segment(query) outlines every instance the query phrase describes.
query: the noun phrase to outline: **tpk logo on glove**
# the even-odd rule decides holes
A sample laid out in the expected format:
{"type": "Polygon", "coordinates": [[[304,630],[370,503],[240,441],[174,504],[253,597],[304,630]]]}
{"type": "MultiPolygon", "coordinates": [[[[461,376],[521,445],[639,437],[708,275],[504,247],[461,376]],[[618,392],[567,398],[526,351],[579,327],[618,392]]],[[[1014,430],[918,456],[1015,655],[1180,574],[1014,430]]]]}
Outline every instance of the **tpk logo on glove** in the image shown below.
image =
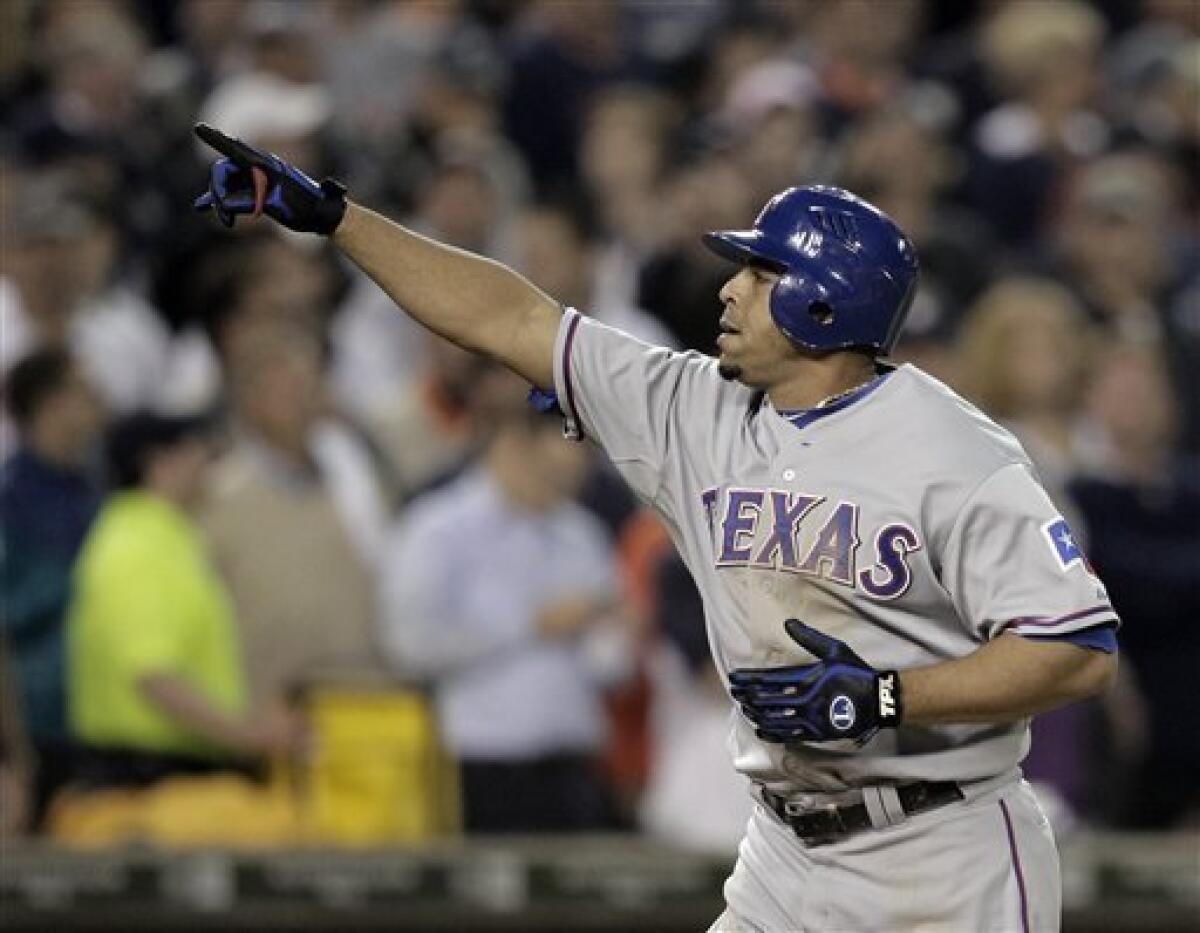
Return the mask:
{"type": "Polygon", "coordinates": [[[897,716],[896,688],[895,673],[881,673],[878,679],[878,686],[880,714],[884,719],[897,716]]]}

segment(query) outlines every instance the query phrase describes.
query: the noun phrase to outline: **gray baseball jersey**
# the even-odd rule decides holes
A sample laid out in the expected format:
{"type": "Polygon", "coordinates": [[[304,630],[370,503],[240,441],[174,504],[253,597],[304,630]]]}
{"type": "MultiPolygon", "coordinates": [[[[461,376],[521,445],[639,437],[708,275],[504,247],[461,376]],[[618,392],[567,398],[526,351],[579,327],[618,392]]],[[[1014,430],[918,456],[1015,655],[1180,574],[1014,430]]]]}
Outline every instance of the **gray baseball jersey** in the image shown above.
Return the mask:
{"type": "MultiPolygon", "coordinates": [[[[719,669],[789,665],[813,660],[789,639],[781,622],[793,616],[846,643],[875,668],[910,668],[966,656],[999,634],[1058,635],[1117,621],[1106,592],[1087,564],[1015,439],[950,389],[913,366],[903,365],[832,405],[794,415],[776,410],[762,393],[720,377],[715,358],[654,348],[567,309],[560,327],[555,354],[556,389],[570,435],[596,440],[639,496],[659,512],[702,594],[711,649],[719,669]]],[[[1028,723],[914,726],[882,731],[862,748],[846,742],[785,746],[759,741],[750,723],[735,713],[730,744],[738,771],[779,791],[836,791],[887,780],[955,780],[966,783],[1012,772],[1028,748],[1028,723]]]]}

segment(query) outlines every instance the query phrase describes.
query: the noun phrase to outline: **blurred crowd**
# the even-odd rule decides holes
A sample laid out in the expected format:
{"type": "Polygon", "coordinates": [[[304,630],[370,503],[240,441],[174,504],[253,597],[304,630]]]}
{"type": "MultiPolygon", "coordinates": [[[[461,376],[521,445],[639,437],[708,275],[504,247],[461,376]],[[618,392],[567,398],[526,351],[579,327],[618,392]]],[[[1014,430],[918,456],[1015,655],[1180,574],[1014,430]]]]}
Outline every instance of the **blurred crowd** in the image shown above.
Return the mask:
{"type": "Polygon", "coordinates": [[[700,247],[700,231],[748,225],[770,194],[796,183],[839,183],[886,209],[915,239],[923,268],[920,289],[898,355],[944,379],[1018,434],[1122,613],[1122,679],[1110,696],[1038,719],[1027,767],[1062,825],[1175,828],[1200,821],[1200,212],[1200,9],[1193,0],[844,0],[8,0],[0,5],[3,205],[0,298],[3,388],[0,572],[4,709],[0,769],[0,824],[37,832],[62,788],[143,788],[174,774],[259,773],[262,760],[304,755],[313,738],[295,696],[330,677],[427,684],[445,742],[460,764],[466,832],[640,829],[685,844],[727,849],[739,836],[750,802],[724,751],[729,705],[708,657],[700,599],[665,536],[591,449],[563,442],[556,419],[532,411],[517,380],[420,330],[324,242],[252,223],[227,231],[191,211],[212,156],[190,133],[200,119],[346,184],[354,198],[440,240],[508,262],[563,302],[657,344],[712,351],[726,266],[700,247]]]}

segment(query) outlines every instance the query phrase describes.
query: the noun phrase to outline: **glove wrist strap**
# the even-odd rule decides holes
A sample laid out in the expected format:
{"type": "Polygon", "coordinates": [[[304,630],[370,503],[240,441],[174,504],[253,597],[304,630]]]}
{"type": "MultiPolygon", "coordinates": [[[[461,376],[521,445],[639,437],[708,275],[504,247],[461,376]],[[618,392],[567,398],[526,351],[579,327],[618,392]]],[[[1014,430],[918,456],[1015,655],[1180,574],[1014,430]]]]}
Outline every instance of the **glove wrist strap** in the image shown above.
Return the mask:
{"type": "Polygon", "coordinates": [[[903,712],[903,700],[900,676],[898,671],[894,670],[879,671],[876,676],[875,683],[878,717],[879,725],[886,728],[898,726],[902,720],[903,712]]]}
{"type": "Polygon", "coordinates": [[[317,204],[314,220],[314,232],[327,236],[332,235],[340,224],[344,216],[347,207],[345,186],[333,178],[324,178],[320,184],[321,189],[324,196],[317,204]]]}

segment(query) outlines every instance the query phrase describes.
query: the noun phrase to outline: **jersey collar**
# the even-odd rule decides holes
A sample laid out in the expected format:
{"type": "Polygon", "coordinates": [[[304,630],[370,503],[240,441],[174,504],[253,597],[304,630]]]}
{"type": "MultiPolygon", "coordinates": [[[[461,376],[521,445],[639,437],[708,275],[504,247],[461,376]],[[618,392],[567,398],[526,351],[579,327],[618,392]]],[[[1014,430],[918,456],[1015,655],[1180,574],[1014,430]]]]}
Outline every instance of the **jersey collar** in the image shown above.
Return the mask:
{"type": "Polygon", "coordinates": [[[896,371],[890,367],[881,372],[868,382],[830,403],[810,409],[788,410],[777,410],[778,414],[799,430],[821,419],[850,407],[868,396],[878,388],[896,371]]]}

